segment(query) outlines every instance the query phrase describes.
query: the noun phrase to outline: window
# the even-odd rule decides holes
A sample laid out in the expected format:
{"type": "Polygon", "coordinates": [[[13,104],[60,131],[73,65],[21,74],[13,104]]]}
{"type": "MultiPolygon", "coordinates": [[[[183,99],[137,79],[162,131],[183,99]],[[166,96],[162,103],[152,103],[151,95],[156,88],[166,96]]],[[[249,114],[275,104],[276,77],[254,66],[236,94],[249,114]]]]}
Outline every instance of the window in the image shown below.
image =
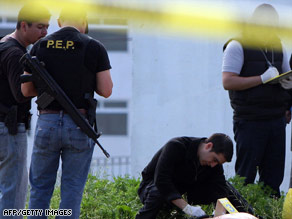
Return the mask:
{"type": "Polygon", "coordinates": [[[102,18],[95,15],[91,15],[93,16],[89,16],[89,31],[88,35],[104,44],[104,45],[108,51],[127,51],[128,49],[128,23],[127,19],[120,18],[116,17],[106,17],[102,18]]]}
{"type": "Polygon", "coordinates": [[[105,28],[100,28],[98,29],[89,29],[89,31],[88,35],[95,39],[99,40],[106,48],[109,51],[127,51],[128,49],[127,40],[128,42],[127,30],[126,28],[122,29],[118,28],[109,28],[111,29],[105,28]]]}
{"type": "Polygon", "coordinates": [[[6,20],[6,22],[11,23],[15,23],[16,25],[17,21],[17,17],[7,17],[6,20]]]}
{"type": "Polygon", "coordinates": [[[15,31],[17,21],[17,17],[5,16],[1,16],[0,14],[0,38],[1,38],[7,35],[8,34],[9,34],[15,31]]]}
{"type": "Polygon", "coordinates": [[[106,101],[103,103],[105,108],[126,108],[127,106],[127,102],[125,101],[106,101]]]}
{"type": "Polygon", "coordinates": [[[102,135],[118,135],[127,136],[128,134],[128,119],[127,102],[125,101],[116,101],[112,100],[114,101],[99,101],[98,108],[96,114],[97,124],[98,130],[104,134],[102,135]]]}
{"type": "Polygon", "coordinates": [[[0,38],[1,38],[7,35],[8,34],[12,33],[15,29],[16,28],[0,28],[0,38]]]}
{"type": "Polygon", "coordinates": [[[100,131],[105,135],[127,135],[127,113],[99,113],[95,116],[97,116],[97,123],[99,130],[100,131]]]}

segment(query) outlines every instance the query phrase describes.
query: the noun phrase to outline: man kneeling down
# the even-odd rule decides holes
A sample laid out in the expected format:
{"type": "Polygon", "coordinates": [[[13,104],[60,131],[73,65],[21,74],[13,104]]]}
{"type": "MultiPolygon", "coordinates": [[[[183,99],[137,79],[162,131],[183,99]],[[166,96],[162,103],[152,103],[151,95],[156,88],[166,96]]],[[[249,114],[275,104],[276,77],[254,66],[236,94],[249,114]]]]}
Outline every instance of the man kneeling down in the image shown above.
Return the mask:
{"type": "Polygon", "coordinates": [[[142,181],[138,190],[138,193],[141,201],[144,205],[136,216],[136,219],[146,218],[149,219],[155,218],[164,203],[176,206],[184,211],[188,215],[197,217],[205,215],[205,213],[200,206],[192,206],[194,205],[216,203],[217,199],[226,197],[228,193],[222,165],[223,163],[231,161],[233,153],[233,144],[230,138],[226,134],[217,133],[207,138],[185,137],[180,137],[172,139],[163,146],[154,156],[148,165],[144,169],[142,173],[142,181]],[[187,195],[187,202],[181,196],[186,193],[187,195]]]}

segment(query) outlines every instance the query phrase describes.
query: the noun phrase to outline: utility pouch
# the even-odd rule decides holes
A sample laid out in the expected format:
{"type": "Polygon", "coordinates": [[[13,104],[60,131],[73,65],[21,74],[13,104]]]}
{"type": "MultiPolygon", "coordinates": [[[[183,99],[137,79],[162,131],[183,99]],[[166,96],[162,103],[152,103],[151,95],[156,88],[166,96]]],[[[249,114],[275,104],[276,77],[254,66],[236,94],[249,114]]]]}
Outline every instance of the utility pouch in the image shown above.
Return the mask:
{"type": "Polygon", "coordinates": [[[87,99],[89,104],[88,113],[88,120],[89,124],[93,126],[95,131],[98,132],[97,130],[96,117],[97,100],[92,97],[89,93],[86,93],[85,95],[85,99],[87,99]]]}
{"type": "Polygon", "coordinates": [[[17,107],[18,106],[14,105],[12,106],[11,106],[5,117],[4,122],[4,123],[6,126],[8,130],[8,133],[11,135],[16,135],[17,133],[18,128],[17,127],[17,107]]]}
{"type": "Polygon", "coordinates": [[[30,130],[31,126],[31,118],[32,114],[29,112],[27,113],[26,114],[24,118],[24,122],[26,130],[30,130]]]}

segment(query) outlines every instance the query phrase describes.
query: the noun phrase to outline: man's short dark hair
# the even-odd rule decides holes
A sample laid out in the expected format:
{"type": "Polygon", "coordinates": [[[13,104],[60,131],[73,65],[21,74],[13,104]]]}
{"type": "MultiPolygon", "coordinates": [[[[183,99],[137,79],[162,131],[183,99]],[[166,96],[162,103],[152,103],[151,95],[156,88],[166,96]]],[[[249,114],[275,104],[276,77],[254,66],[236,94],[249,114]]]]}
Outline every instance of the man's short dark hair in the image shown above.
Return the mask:
{"type": "Polygon", "coordinates": [[[59,18],[60,19],[64,21],[67,20],[67,21],[71,21],[75,22],[83,19],[86,20],[87,20],[87,13],[85,9],[81,7],[81,8],[76,7],[79,5],[73,5],[69,8],[63,8],[60,13],[59,18]]]}
{"type": "Polygon", "coordinates": [[[87,12],[84,7],[84,6],[78,4],[74,4],[70,6],[72,7],[67,7],[62,9],[59,16],[59,20],[62,21],[67,21],[77,23],[86,21],[87,24],[85,32],[87,35],[88,31],[88,25],[87,12]]]}
{"type": "Polygon", "coordinates": [[[257,6],[252,15],[251,21],[255,23],[267,25],[277,26],[279,23],[279,15],[275,8],[271,5],[265,3],[258,6],[257,6]]]}
{"type": "Polygon", "coordinates": [[[213,144],[212,150],[210,150],[214,152],[217,154],[223,154],[227,162],[230,162],[232,158],[233,154],[233,143],[230,137],[225,134],[221,133],[216,133],[212,135],[206,140],[207,144],[208,142],[212,142],[213,144]]]}
{"type": "Polygon", "coordinates": [[[45,19],[50,19],[51,15],[48,9],[42,5],[38,3],[34,2],[30,2],[30,3],[25,4],[20,10],[18,14],[17,23],[17,24],[16,28],[19,29],[20,27],[21,22],[23,21],[27,22],[29,26],[31,26],[33,22],[38,22],[45,19]]]}

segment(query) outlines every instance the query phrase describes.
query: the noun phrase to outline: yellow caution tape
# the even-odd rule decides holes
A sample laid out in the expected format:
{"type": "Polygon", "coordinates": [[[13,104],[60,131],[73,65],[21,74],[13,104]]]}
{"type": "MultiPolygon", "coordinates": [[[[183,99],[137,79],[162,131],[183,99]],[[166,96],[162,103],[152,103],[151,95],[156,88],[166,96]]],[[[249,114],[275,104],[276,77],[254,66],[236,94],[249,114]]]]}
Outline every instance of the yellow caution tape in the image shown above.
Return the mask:
{"type": "Polygon", "coordinates": [[[283,219],[292,219],[292,189],[291,187],[288,191],[287,195],[286,195],[283,207],[282,218],[283,219]]]}
{"type": "MultiPolygon", "coordinates": [[[[122,18],[126,19],[131,23],[133,28],[149,33],[156,32],[167,34],[175,34],[189,37],[198,36],[207,36],[215,39],[222,38],[226,39],[234,37],[235,33],[239,33],[244,29],[253,34],[259,36],[259,40],[265,40],[267,35],[273,32],[279,33],[280,37],[284,37],[287,41],[292,43],[292,25],[282,24],[276,27],[272,27],[268,24],[263,24],[259,25],[246,22],[247,18],[245,19],[235,14],[235,11],[213,4],[200,2],[185,2],[175,3],[171,1],[163,1],[159,3],[155,2],[137,1],[109,1],[94,1],[52,0],[38,0],[37,3],[43,3],[51,12],[58,13],[64,7],[72,9],[72,13],[77,10],[83,8],[88,11],[88,17],[91,21],[95,19],[107,17],[122,18]]],[[[1,0],[0,7],[2,13],[10,13],[18,9],[29,0],[1,0]]],[[[258,46],[259,41],[255,42],[253,38],[245,42],[252,46],[258,46]]]]}

